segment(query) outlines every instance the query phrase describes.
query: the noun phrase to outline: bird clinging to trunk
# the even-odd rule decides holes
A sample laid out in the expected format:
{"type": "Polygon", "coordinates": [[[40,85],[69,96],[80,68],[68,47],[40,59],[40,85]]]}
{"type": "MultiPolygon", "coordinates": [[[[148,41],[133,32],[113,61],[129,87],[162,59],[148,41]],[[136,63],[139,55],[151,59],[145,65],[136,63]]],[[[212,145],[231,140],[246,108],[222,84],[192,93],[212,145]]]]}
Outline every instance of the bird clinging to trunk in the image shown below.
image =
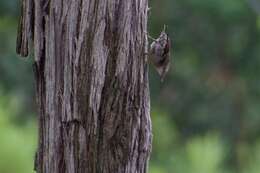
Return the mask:
{"type": "Polygon", "coordinates": [[[161,81],[163,82],[164,79],[166,74],[169,70],[170,66],[170,48],[171,44],[170,39],[165,30],[166,30],[166,26],[164,26],[164,28],[159,37],[156,39],[153,38],[148,35],[149,38],[153,40],[153,41],[150,46],[149,54],[149,58],[152,63],[155,67],[156,71],[159,73],[161,81]]]}

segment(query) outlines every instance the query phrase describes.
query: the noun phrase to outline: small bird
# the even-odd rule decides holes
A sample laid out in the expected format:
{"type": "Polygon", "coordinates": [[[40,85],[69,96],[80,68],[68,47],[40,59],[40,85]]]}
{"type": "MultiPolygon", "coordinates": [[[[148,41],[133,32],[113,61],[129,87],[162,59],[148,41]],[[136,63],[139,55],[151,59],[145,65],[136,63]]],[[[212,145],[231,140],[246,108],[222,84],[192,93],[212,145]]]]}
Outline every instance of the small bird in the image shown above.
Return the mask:
{"type": "Polygon", "coordinates": [[[164,26],[164,28],[159,37],[156,39],[153,38],[148,35],[149,38],[153,40],[153,41],[150,46],[149,54],[148,56],[152,63],[155,67],[156,71],[158,72],[162,83],[165,77],[165,76],[169,70],[170,66],[170,51],[171,43],[170,39],[165,30],[166,30],[166,26],[164,26]]]}

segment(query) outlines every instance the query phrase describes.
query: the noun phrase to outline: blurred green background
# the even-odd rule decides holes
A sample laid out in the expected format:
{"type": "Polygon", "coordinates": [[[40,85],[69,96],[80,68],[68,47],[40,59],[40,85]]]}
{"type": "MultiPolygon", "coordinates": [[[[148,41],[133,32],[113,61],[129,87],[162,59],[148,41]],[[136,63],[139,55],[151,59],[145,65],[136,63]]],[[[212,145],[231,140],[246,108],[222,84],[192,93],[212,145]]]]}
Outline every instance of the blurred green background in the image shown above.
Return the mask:
{"type": "MultiPolygon", "coordinates": [[[[150,163],[150,173],[260,173],[260,82],[259,78],[260,70],[260,0],[153,0],[150,1],[149,34],[156,38],[162,29],[164,24],[168,25],[168,32],[173,41],[172,60],[172,67],[164,83],[159,83],[159,78],[154,69],[150,68],[151,101],[153,128],[153,150],[150,163]]],[[[20,5],[18,0],[0,0],[0,173],[32,173],[34,156],[37,140],[37,134],[36,115],[34,99],[34,85],[32,69],[32,58],[27,59],[19,58],[15,53],[15,48],[17,21],[19,14],[20,5]]]]}

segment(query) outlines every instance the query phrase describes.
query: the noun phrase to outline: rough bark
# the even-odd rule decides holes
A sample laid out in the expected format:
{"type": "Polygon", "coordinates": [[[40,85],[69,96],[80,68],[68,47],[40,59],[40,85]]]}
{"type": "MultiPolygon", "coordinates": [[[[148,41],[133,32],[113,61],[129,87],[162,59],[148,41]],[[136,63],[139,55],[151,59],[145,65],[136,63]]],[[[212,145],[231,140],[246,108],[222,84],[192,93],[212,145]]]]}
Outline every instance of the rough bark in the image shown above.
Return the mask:
{"type": "Polygon", "coordinates": [[[146,35],[147,25],[147,12],[148,0],[23,0],[22,13],[17,42],[17,52],[23,56],[28,56],[29,39],[33,40],[35,63],[34,67],[37,86],[37,97],[39,120],[39,142],[35,168],[38,173],[141,173],[146,172],[149,155],[151,148],[151,135],[150,106],[147,67],[145,54],[147,47],[147,39],[146,35]]]}

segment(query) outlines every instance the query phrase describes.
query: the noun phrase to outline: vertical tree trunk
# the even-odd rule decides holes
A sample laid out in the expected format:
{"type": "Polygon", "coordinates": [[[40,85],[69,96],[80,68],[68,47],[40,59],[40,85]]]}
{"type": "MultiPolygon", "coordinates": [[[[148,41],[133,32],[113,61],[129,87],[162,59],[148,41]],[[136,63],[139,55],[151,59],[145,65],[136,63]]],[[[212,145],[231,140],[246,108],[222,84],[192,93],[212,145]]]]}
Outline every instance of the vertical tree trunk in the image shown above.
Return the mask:
{"type": "Polygon", "coordinates": [[[151,148],[151,135],[150,106],[147,67],[145,60],[145,54],[147,47],[147,39],[146,35],[147,25],[147,12],[148,0],[23,0],[22,13],[17,42],[17,52],[23,56],[28,54],[29,40],[33,39],[35,62],[35,72],[37,87],[37,98],[39,114],[39,142],[35,168],[38,173],[141,173],[146,173],[147,162],[151,148]]]}

